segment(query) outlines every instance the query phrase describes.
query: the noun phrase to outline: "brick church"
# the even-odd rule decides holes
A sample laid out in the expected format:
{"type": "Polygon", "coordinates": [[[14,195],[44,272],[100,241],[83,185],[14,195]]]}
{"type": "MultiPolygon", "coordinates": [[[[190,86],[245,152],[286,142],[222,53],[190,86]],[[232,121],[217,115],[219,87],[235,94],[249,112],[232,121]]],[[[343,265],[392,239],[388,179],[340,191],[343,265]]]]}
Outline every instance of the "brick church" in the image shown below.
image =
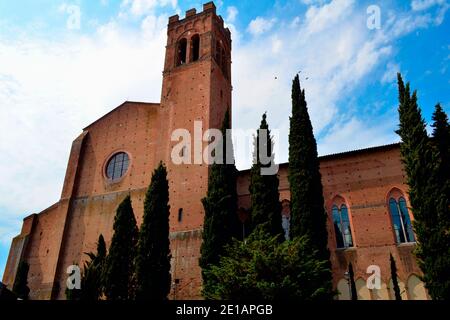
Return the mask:
{"type": "MultiPolygon", "coordinates": [[[[108,247],[112,236],[115,211],[122,200],[130,194],[138,225],[142,221],[144,197],[153,171],[161,160],[167,165],[170,191],[170,234],[172,258],[172,282],[171,299],[201,299],[201,272],[198,264],[204,211],[200,200],[206,195],[209,169],[206,164],[176,165],[171,162],[171,132],[178,128],[193,130],[194,121],[201,121],[203,128],[220,128],[225,111],[232,107],[231,62],[231,36],[213,2],[203,4],[203,12],[197,13],[195,9],[188,10],[183,20],[176,15],[169,18],[161,98],[160,103],[133,102],[127,101],[83,129],[82,133],[73,141],[60,200],[38,214],[32,214],[24,219],[21,233],[13,239],[2,283],[12,288],[19,261],[26,260],[30,266],[28,277],[31,299],[64,299],[68,265],[81,264],[86,257],[83,252],[95,251],[98,236],[103,233],[108,247]]],[[[349,299],[348,276],[346,272],[350,261],[354,265],[356,285],[359,299],[393,299],[389,260],[390,252],[396,260],[403,299],[428,299],[428,294],[419,278],[421,273],[412,252],[415,247],[415,236],[411,226],[412,219],[398,144],[393,144],[323,156],[320,162],[326,210],[328,214],[329,246],[333,271],[333,285],[340,292],[336,299],[349,299]],[[381,273],[381,289],[370,289],[366,286],[367,268],[372,265],[380,266],[381,273]]],[[[289,225],[289,188],[287,176],[288,164],[280,164],[280,200],[284,208],[280,220],[286,230],[289,225]]],[[[249,182],[249,171],[241,171],[238,178],[239,211],[245,213],[250,207],[249,182]]]]}

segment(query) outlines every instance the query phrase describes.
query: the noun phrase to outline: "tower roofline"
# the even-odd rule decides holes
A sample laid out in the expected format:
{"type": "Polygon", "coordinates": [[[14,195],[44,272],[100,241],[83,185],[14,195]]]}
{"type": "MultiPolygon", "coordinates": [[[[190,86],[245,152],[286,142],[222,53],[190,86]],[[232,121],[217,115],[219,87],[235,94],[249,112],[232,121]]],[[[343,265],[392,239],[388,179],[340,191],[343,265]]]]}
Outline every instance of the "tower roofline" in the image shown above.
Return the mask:
{"type": "Polygon", "coordinates": [[[210,2],[203,4],[203,11],[198,13],[197,15],[196,8],[192,8],[186,11],[185,16],[185,18],[180,20],[178,14],[169,17],[169,25],[186,20],[186,19],[194,16],[206,13],[212,13],[216,14],[216,7],[213,1],[210,1],[210,2]]]}
{"type": "Polygon", "coordinates": [[[199,17],[199,16],[211,13],[216,17],[221,25],[225,31],[229,39],[231,39],[231,33],[229,29],[224,27],[224,22],[223,18],[219,15],[216,14],[216,7],[213,1],[211,1],[204,4],[203,5],[203,11],[197,13],[197,11],[194,7],[190,9],[185,12],[185,17],[182,19],[179,18],[181,17],[177,14],[169,17],[168,29],[178,24],[184,23],[189,20],[192,19],[199,17]]]}

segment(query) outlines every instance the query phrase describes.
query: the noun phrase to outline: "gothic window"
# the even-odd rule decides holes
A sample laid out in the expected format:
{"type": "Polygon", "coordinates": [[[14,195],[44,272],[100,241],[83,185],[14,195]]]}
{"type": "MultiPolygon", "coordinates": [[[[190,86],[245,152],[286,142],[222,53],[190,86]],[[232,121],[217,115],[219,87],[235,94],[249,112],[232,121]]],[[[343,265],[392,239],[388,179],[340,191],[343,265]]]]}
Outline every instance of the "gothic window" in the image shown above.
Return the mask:
{"type": "Polygon", "coordinates": [[[227,60],[226,56],[225,51],[222,47],[221,57],[221,61],[222,65],[221,64],[222,70],[222,71],[225,77],[229,77],[227,75],[227,60]]]}
{"type": "Polygon", "coordinates": [[[200,49],[200,38],[198,34],[195,34],[191,39],[191,62],[194,62],[198,60],[199,59],[200,49]]]}
{"type": "Polygon", "coordinates": [[[128,168],[129,164],[129,158],[127,153],[123,152],[119,152],[119,153],[114,154],[110,159],[107,164],[106,171],[106,175],[108,179],[113,180],[113,181],[121,178],[126,172],[128,168]]]}
{"type": "Polygon", "coordinates": [[[343,204],[338,207],[338,205],[333,205],[332,210],[332,214],[335,233],[336,238],[337,248],[344,248],[353,247],[353,242],[352,238],[350,222],[349,217],[347,206],[343,204]]]}
{"type": "Polygon", "coordinates": [[[184,38],[180,40],[179,41],[177,45],[177,66],[181,65],[186,63],[187,45],[187,40],[184,38]]]}
{"type": "Polygon", "coordinates": [[[394,191],[389,198],[389,209],[392,221],[393,229],[395,237],[397,243],[402,243],[415,242],[415,239],[411,222],[405,198],[401,195],[396,195],[394,191]]]}
{"type": "Polygon", "coordinates": [[[290,201],[288,200],[283,200],[282,203],[282,227],[284,231],[284,235],[286,240],[289,240],[290,218],[290,201]]]}

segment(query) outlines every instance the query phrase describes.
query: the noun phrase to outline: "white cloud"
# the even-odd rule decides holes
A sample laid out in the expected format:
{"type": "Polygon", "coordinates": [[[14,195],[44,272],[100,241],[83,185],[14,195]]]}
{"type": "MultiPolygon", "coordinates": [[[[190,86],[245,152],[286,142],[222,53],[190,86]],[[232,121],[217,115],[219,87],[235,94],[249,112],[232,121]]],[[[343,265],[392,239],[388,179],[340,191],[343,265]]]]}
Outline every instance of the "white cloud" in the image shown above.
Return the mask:
{"type": "MultiPolygon", "coordinates": [[[[0,39],[0,154],[0,176],[5,183],[0,185],[0,241],[10,241],[11,236],[19,231],[22,218],[28,214],[38,212],[59,199],[71,143],[84,127],[125,100],[159,101],[166,36],[167,17],[154,14],[157,6],[176,7],[176,1],[149,1],[125,0],[122,9],[125,14],[130,14],[140,21],[140,30],[131,30],[121,24],[122,20],[114,20],[99,27],[94,35],[67,35],[65,39],[50,41],[28,35],[12,40],[0,39]]],[[[295,28],[290,27],[293,21],[277,21],[269,17],[258,17],[249,24],[248,31],[255,36],[244,42],[238,29],[231,23],[237,18],[228,12],[227,25],[232,30],[233,44],[233,124],[235,128],[257,128],[263,112],[268,111],[269,126],[280,130],[278,161],[287,161],[291,81],[296,72],[300,71],[315,132],[319,139],[319,149],[322,154],[395,141],[393,117],[377,119],[367,122],[358,114],[353,113],[347,101],[358,89],[361,83],[377,68],[391,60],[395,40],[406,34],[434,23],[434,16],[419,12],[389,16],[381,30],[375,32],[364,28],[366,16],[356,9],[354,0],[335,0],[321,6],[315,1],[306,14],[295,19],[295,28]]],[[[250,152],[236,150],[239,169],[249,167],[250,152]]],[[[387,81],[393,72],[381,76],[380,81],[387,81]]]]}
{"type": "Polygon", "coordinates": [[[384,73],[380,81],[381,81],[382,84],[391,83],[395,82],[395,81],[397,77],[397,73],[400,72],[400,68],[398,64],[391,62],[389,62],[386,66],[385,72],[384,73]]]}
{"type": "Polygon", "coordinates": [[[301,2],[302,3],[306,5],[317,5],[317,4],[321,5],[327,1],[325,0],[300,0],[301,2]]]}
{"type": "Polygon", "coordinates": [[[225,20],[229,23],[234,23],[238,14],[238,9],[236,7],[232,6],[231,6],[227,8],[227,16],[225,20]]]}
{"type": "Polygon", "coordinates": [[[0,73],[0,161],[0,175],[4,183],[0,183],[0,194],[7,195],[0,197],[0,241],[11,241],[11,234],[19,232],[22,217],[39,211],[58,201],[62,186],[71,143],[80,133],[82,128],[126,100],[159,102],[161,86],[161,71],[163,67],[167,20],[163,17],[148,16],[143,20],[141,31],[132,32],[113,21],[100,27],[94,35],[88,36],[69,35],[64,39],[57,41],[48,41],[38,38],[19,38],[15,40],[0,39],[0,59],[2,66],[0,73]]]}
{"type": "Polygon", "coordinates": [[[444,20],[446,12],[450,8],[450,4],[446,3],[444,5],[440,7],[438,14],[434,19],[435,25],[441,25],[444,20]]]}
{"type": "Polygon", "coordinates": [[[440,5],[445,4],[446,0],[413,0],[411,3],[411,8],[415,11],[421,11],[426,10],[436,5],[440,5]]]}
{"type": "Polygon", "coordinates": [[[298,27],[300,25],[301,19],[301,18],[297,16],[298,17],[295,17],[292,21],[290,25],[293,28],[298,27]]]}
{"type": "Polygon", "coordinates": [[[320,140],[318,150],[320,154],[332,154],[350,150],[354,150],[382,145],[388,143],[398,142],[399,138],[394,132],[397,121],[396,115],[388,117],[379,123],[374,124],[370,124],[356,117],[339,121],[334,124],[326,137],[320,140]],[[342,145],[346,146],[345,150],[342,149],[342,145]]]}
{"type": "Polygon", "coordinates": [[[162,7],[171,6],[174,10],[177,6],[177,0],[124,0],[121,4],[121,8],[130,11],[132,15],[137,16],[141,16],[149,14],[152,14],[154,9],[158,7],[162,7]]]}
{"type": "Polygon", "coordinates": [[[249,23],[249,25],[247,31],[253,35],[260,35],[265,32],[269,31],[274,25],[276,21],[275,17],[271,19],[266,19],[262,17],[258,17],[254,19],[249,23]]]}
{"type": "Polygon", "coordinates": [[[343,19],[344,17],[349,18],[349,15],[352,11],[352,7],[354,4],[354,0],[334,0],[320,7],[314,6],[309,7],[305,15],[306,19],[306,31],[310,34],[319,32],[331,27],[335,25],[339,21],[343,19]]]}
{"type": "MultiPolygon", "coordinates": [[[[233,50],[233,86],[234,128],[254,128],[259,125],[261,114],[268,110],[268,119],[270,127],[280,129],[280,154],[276,155],[278,161],[287,162],[289,118],[291,110],[290,92],[292,79],[296,72],[300,71],[302,86],[306,88],[306,95],[315,133],[318,138],[320,154],[347,150],[377,144],[383,144],[396,141],[394,117],[387,121],[375,114],[367,120],[360,111],[367,106],[349,106],[349,98],[380,68],[393,58],[394,47],[398,38],[421,28],[425,28],[433,24],[433,16],[428,14],[400,13],[392,16],[384,22],[381,30],[374,31],[366,28],[366,11],[361,9],[355,1],[345,0],[334,0],[322,6],[313,6],[307,9],[305,16],[300,17],[295,28],[285,28],[292,25],[292,21],[281,21],[260,37],[254,37],[248,42],[243,42],[233,50]],[[338,142],[332,137],[337,135],[337,127],[332,127],[337,121],[344,130],[338,134],[347,136],[338,142]],[[357,139],[353,139],[352,135],[359,135],[357,139]],[[382,122],[383,126],[377,125],[382,122]]],[[[236,157],[240,168],[250,167],[250,152],[243,150],[236,150],[236,157]]],[[[381,73],[379,81],[384,82],[391,80],[397,65],[388,65],[392,69],[385,74],[381,73]]]]}

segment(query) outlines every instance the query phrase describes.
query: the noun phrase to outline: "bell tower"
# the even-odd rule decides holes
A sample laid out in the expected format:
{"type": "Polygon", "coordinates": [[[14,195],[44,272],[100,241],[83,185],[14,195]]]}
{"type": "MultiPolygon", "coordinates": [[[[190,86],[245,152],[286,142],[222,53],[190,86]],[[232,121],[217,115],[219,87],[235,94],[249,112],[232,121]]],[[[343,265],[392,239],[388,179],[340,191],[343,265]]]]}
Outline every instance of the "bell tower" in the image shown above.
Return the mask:
{"type": "Polygon", "coordinates": [[[203,12],[197,13],[195,8],[187,11],[184,19],[180,19],[178,14],[169,18],[167,41],[160,108],[158,112],[160,117],[159,130],[160,141],[155,141],[157,159],[163,160],[167,167],[168,173],[170,201],[170,226],[171,238],[173,291],[170,298],[199,298],[201,281],[200,269],[198,265],[204,216],[204,210],[201,200],[207,194],[209,165],[195,162],[209,142],[199,141],[206,130],[212,128],[220,129],[226,110],[231,108],[232,93],[231,78],[231,35],[229,29],[224,27],[223,18],[216,14],[216,7],[212,1],[203,5],[203,12]],[[191,150],[186,150],[190,155],[191,163],[175,164],[171,156],[173,147],[180,141],[171,141],[172,133],[178,129],[188,130],[191,137],[191,150]],[[197,134],[201,124],[201,135],[197,134]]]}

